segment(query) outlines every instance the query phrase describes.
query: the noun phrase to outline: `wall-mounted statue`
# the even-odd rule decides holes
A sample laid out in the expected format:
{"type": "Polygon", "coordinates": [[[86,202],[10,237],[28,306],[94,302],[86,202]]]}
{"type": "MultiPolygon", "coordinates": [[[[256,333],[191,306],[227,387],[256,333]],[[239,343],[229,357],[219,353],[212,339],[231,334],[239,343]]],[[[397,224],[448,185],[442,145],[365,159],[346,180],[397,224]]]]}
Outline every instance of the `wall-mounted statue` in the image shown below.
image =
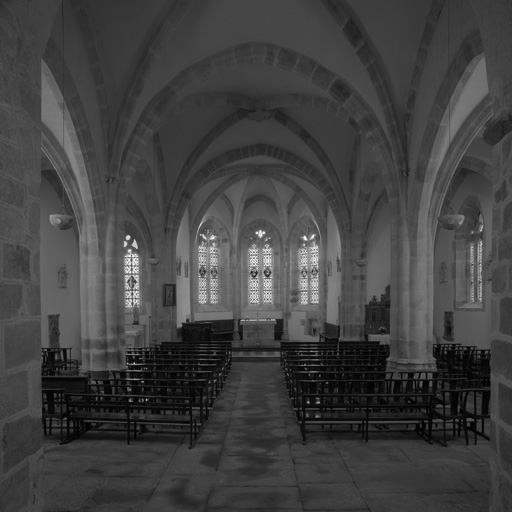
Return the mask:
{"type": "Polygon", "coordinates": [[[58,284],[59,288],[67,288],[67,280],[68,274],[66,266],[66,264],[62,264],[58,271],[58,284]]]}

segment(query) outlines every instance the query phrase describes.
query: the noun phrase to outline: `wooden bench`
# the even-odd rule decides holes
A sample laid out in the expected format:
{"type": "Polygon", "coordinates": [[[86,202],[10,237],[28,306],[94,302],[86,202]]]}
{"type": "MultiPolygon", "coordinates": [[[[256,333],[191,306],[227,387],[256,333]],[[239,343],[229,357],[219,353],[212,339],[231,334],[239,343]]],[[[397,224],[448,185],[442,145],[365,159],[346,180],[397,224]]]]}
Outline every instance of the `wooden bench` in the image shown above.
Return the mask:
{"type": "Polygon", "coordinates": [[[350,393],[302,393],[299,419],[303,444],[305,444],[307,427],[313,425],[327,426],[340,425],[358,426],[363,437],[368,441],[370,425],[385,426],[392,424],[416,424],[415,431],[432,445],[429,435],[430,430],[432,395],[421,393],[386,393],[379,392],[366,394],[350,393]]]}
{"type": "Polygon", "coordinates": [[[188,397],[171,395],[159,396],[116,394],[78,393],[65,394],[66,405],[67,425],[67,438],[62,442],[67,443],[91,429],[101,427],[105,424],[112,424],[126,431],[127,444],[130,444],[130,437],[132,429],[135,440],[137,433],[137,425],[162,425],[176,427],[187,428],[189,432],[189,448],[193,447],[198,434],[198,418],[192,409],[192,400],[188,397]],[[71,424],[75,427],[71,433],[71,424]]]}
{"type": "Polygon", "coordinates": [[[129,378],[112,378],[101,380],[94,380],[90,387],[94,394],[101,395],[107,398],[111,396],[145,396],[150,403],[154,398],[181,397],[190,400],[193,411],[197,414],[200,425],[204,425],[209,418],[210,398],[209,383],[207,379],[179,377],[181,378],[164,378],[160,379],[154,378],[144,379],[127,377],[129,378]]]}
{"type": "Polygon", "coordinates": [[[319,334],[319,342],[330,341],[338,341],[340,332],[340,326],[331,323],[324,322],[323,327],[319,334]]]}

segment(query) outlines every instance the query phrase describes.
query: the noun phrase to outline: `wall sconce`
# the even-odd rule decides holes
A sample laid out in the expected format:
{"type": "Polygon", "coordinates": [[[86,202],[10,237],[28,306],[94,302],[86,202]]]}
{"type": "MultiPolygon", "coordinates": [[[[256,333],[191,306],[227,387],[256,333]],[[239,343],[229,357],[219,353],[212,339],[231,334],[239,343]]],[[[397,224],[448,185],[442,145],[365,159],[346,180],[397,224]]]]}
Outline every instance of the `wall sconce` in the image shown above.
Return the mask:
{"type": "Polygon", "coordinates": [[[74,226],[75,222],[75,218],[73,216],[63,213],[58,214],[52,214],[49,216],[49,220],[52,226],[57,229],[62,230],[66,230],[74,226]]]}
{"type": "Polygon", "coordinates": [[[443,215],[438,218],[439,222],[443,228],[449,230],[453,230],[457,227],[461,226],[464,221],[465,216],[460,214],[448,213],[450,214],[443,215]]]}
{"type": "Polygon", "coordinates": [[[153,267],[157,266],[160,262],[161,261],[157,258],[149,258],[148,260],[149,264],[153,267]]]}

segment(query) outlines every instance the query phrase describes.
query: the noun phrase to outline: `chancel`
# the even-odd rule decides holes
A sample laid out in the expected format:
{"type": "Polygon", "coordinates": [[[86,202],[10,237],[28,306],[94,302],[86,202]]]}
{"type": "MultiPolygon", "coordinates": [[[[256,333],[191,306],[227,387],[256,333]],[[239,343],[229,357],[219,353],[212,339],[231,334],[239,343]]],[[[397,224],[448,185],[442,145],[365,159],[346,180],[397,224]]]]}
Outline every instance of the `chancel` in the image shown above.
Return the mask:
{"type": "Polygon", "coordinates": [[[0,436],[0,511],[83,510],[349,510],[468,510],[508,512],[512,501],[512,389],[511,184],[512,168],[512,13],[510,0],[71,0],[0,0],[0,436]]]}

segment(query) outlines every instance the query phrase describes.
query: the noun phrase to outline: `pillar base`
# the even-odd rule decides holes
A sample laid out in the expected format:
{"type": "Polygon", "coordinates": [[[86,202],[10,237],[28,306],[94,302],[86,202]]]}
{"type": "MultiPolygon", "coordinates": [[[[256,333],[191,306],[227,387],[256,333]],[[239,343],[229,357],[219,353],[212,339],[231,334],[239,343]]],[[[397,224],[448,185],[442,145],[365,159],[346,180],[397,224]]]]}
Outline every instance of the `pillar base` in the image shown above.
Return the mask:
{"type": "Polygon", "coordinates": [[[400,359],[396,359],[388,358],[386,370],[396,372],[433,372],[437,371],[437,367],[435,359],[431,359],[426,361],[419,361],[400,359]]]}

